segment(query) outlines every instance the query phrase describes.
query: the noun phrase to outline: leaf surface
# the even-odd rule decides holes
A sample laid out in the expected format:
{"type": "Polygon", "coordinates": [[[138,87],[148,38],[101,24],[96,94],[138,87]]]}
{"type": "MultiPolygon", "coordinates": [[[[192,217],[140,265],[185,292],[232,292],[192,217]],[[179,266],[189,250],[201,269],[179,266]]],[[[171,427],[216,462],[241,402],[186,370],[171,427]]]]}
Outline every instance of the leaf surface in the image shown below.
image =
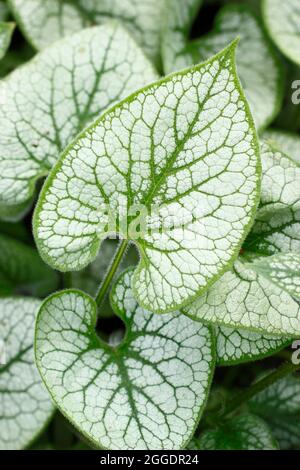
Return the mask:
{"type": "Polygon", "coordinates": [[[273,145],[279,147],[283,153],[287,155],[291,158],[298,164],[300,165],[300,137],[298,134],[286,131],[283,131],[275,129],[269,129],[265,131],[263,136],[265,140],[272,141],[273,145]]]}
{"type": "Polygon", "coordinates": [[[0,299],[0,411],[1,418],[0,423],[0,449],[7,450],[22,449],[30,444],[42,430],[52,415],[54,408],[47,391],[40,378],[34,362],[33,343],[35,315],[40,305],[38,300],[23,298],[0,299]]]}
{"type": "Polygon", "coordinates": [[[274,254],[280,252],[300,252],[300,167],[286,155],[271,145],[263,143],[261,151],[263,176],[260,205],[256,216],[255,223],[251,231],[244,244],[245,251],[254,253],[265,256],[274,254]]]}
{"type": "Polygon", "coordinates": [[[193,17],[197,0],[187,1],[182,9],[181,0],[177,0],[174,5],[178,6],[168,14],[169,23],[163,45],[163,55],[166,73],[206,59],[216,53],[239,35],[240,41],[237,50],[237,65],[238,73],[255,120],[258,129],[264,128],[270,123],[279,111],[283,93],[283,82],[280,64],[259,21],[245,5],[230,5],[223,8],[216,17],[214,29],[208,34],[188,43],[185,30],[190,27],[190,21],[193,17]]]}
{"type": "Polygon", "coordinates": [[[218,55],[198,66],[167,77],[137,92],[104,114],[67,149],[47,180],[39,199],[34,218],[35,238],[42,257],[51,265],[63,271],[80,270],[95,258],[101,242],[110,232],[108,222],[113,218],[116,223],[114,229],[121,237],[133,240],[140,252],[141,260],[135,274],[133,288],[140,305],[149,310],[157,312],[171,311],[186,303],[220,276],[236,255],[252,221],[258,202],[260,167],[256,135],[247,103],[237,80],[234,62],[234,43],[218,55]],[[132,229],[137,219],[135,212],[137,207],[146,211],[143,230],[136,234],[132,229]]]}
{"type": "Polygon", "coordinates": [[[263,16],[268,30],[274,42],[284,55],[297,64],[300,65],[300,6],[298,0],[263,0],[263,16]]]}
{"type": "Polygon", "coordinates": [[[279,254],[269,257],[264,257],[252,264],[255,271],[271,281],[282,289],[287,291],[292,296],[300,299],[300,254],[294,253],[282,253],[284,254],[279,254]]]}
{"type": "Polygon", "coordinates": [[[48,174],[64,147],[88,124],[105,109],[156,77],[153,67],[128,34],[119,26],[112,24],[105,26],[90,28],[56,43],[38,55],[30,62],[16,70],[0,83],[0,94],[1,98],[0,117],[0,217],[8,219],[20,218],[28,206],[33,194],[36,180],[48,174]]]}
{"type": "MultiPolygon", "coordinates": [[[[183,2],[180,0],[166,0],[167,8],[167,15],[165,23],[165,26],[162,37],[162,53],[163,65],[165,73],[170,73],[174,71],[182,69],[194,63],[194,59],[191,48],[189,46],[189,41],[190,31],[194,21],[203,2],[203,0],[187,0],[183,2]]],[[[226,43],[220,48],[222,49],[226,44],[226,43]]]]}
{"type": "Polygon", "coordinates": [[[300,185],[300,178],[299,168],[290,158],[265,143],[262,147],[262,155],[263,176],[261,192],[261,202],[256,217],[255,223],[243,246],[240,257],[234,262],[233,270],[225,273],[206,293],[188,306],[183,308],[183,312],[195,319],[230,327],[236,329],[244,329],[263,334],[287,336],[296,336],[300,334],[300,307],[290,294],[255,270],[256,264],[261,257],[270,255],[274,252],[299,252],[300,185]]]}
{"type": "Polygon", "coordinates": [[[263,418],[270,426],[275,437],[279,443],[281,449],[297,448],[300,444],[300,382],[299,378],[289,376],[273,384],[265,390],[254,397],[249,403],[249,407],[252,412],[257,414],[263,418]]]}
{"type": "Polygon", "coordinates": [[[250,361],[260,360],[279,351],[291,343],[292,340],[282,337],[266,335],[241,329],[238,330],[222,326],[215,329],[217,350],[217,364],[221,366],[230,366],[250,361]]]}
{"type": "Polygon", "coordinates": [[[221,426],[216,429],[207,431],[202,434],[198,440],[194,442],[196,449],[203,450],[275,450],[279,448],[267,424],[261,419],[256,416],[248,414],[244,414],[233,418],[229,420],[221,426]]]}
{"type": "Polygon", "coordinates": [[[245,261],[241,259],[235,262],[233,270],[226,273],[210,288],[206,294],[201,296],[189,306],[183,308],[184,313],[195,319],[230,327],[237,329],[246,329],[258,333],[274,335],[296,336],[300,334],[300,306],[289,294],[262,276],[255,273],[245,261]]]}
{"type": "Polygon", "coordinates": [[[23,294],[28,293],[38,297],[46,295],[56,289],[58,284],[58,275],[48,267],[40,258],[36,250],[30,246],[0,233],[0,294],[7,293],[23,294]]]}
{"type": "Polygon", "coordinates": [[[56,0],[12,0],[8,0],[20,27],[33,46],[37,49],[41,49],[60,38],[74,33],[88,26],[105,23],[111,19],[116,19],[124,25],[152,59],[158,62],[160,53],[160,34],[164,16],[165,0],[88,0],[64,1],[56,0]]]}
{"type": "Polygon", "coordinates": [[[65,416],[97,447],[112,449],[177,449],[183,447],[192,436],[206,401],[214,366],[214,354],[213,337],[207,327],[183,317],[177,312],[160,316],[144,311],[135,301],[131,287],[132,271],[124,271],[111,292],[112,305],[126,326],[126,334],[119,346],[111,346],[101,341],[95,332],[96,314],[96,305],[92,298],[79,291],[63,291],[48,298],[41,307],[37,320],[36,337],[36,361],[42,377],[56,404],[65,416]]]}

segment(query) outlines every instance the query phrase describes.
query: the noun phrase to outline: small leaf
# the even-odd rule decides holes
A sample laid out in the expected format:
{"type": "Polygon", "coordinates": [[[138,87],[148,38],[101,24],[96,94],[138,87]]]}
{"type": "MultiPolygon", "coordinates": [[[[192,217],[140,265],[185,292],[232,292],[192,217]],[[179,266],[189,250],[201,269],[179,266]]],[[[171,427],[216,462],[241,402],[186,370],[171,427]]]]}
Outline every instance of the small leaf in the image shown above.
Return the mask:
{"type": "Polygon", "coordinates": [[[260,360],[279,351],[291,343],[291,339],[276,337],[278,336],[263,336],[259,333],[243,330],[237,330],[222,326],[215,328],[217,349],[217,364],[221,366],[230,366],[250,361],[260,360]]]}
{"type": "Polygon", "coordinates": [[[281,131],[274,129],[270,129],[265,131],[263,136],[265,140],[271,141],[272,145],[279,148],[283,153],[287,155],[291,158],[300,166],[300,137],[298,134],[286,131],[281,131]]]}
{"type": "Polygon", "coordinates": [[[5,293],[9,293],[22,294],[30,292],[33,296],[43,296],[53,291],[58,285],[58,275],[48,267],[40,258],[36,250],[22,242],[9,237],[5,235],[0,234],[0,282],[1,280],[0,293],[5,286],[5,293]]]}
{"type": "Polygon", "coordinates": [[[28,446],[42,430],[50,418],[54,410],[49,395],[41,381],[34,362],[33,345],[35,314],[40,305],[38,300],[23,298],[0,299],[0,414],[0,449],[17,450],[28,446]]]}
{"type": "Polygon", "coordinates": [[[239,35],[240,41],[237,51],[237,65],[238,73],[255,120],[258,129],[264,128],[272,121],[279,111],[283,95],[283,81],[280,63],[269,42],[259,21],[245,5],[229,5],[220,10],[216,18],[214,28],[209,34],[191,42],[187,42],[186,28],[190,28],[196,6],[200,2],[196,0],[189,0],[190,8],[182,8],[182,1],[178,0],[174,3],[179,7],[173,9],[168,16],[169,18],[163,45],[163,55],[165,70],[167,72],[188,66],[208,58],[224,47],[239,35]]]}
{"type": "Polygon", "coordinates": [[[52,0],[9,0],[10,6],[21,29],[35,49],[41,49],[60,38],[71,34],[91,25],[106,23],[110,19],[120,20],[152,59],[158,62],[160,49],[160,32],[164,18],[164,0],[91,0],[87,1],[83,0],[72,1],[52,0]]]}
{"type": "Polygon", "coordinates": [[[105,109],[156,77],[154,70],[132,39],[123,29],[115,25],[108,25],[88,29],[58,42],[15,71],[0,83],[0,127],[1,131],[0,148],[0,216],[9,220],[20,218],[31,201],[36,180],[47,174],[66,145],[89,123],[105,109]]]}
{"type": "Polygon", "coordinates": [[[274,42],[284,55],[297,64],[300,65],[300,15],[299,0],[263,0],[263,16],[268,30],[274,42]]]}
{"type": "MultiPolygon", "coordinates": [[[[163,65],[165,73],[170,73],[174,71],[182,69],[193,64],[194,62],[194,58],[188,42],[193,23],[204,0],[185,0],[183,3],[182,0],[166,0],[167,10],[166,22],[162,37],[162,53],[163,65]]],[[[229,41],[219,48],[221,49],[226,46],[229,41]]],[[[235,39],[235,35],[231,40],[235,39]]]]}
{"type": "Polygon", "coordinates": [[[0,20],[0,60],[4,57],[10,45],[11,40],[15,25],[14,23],[9,23],[1,22],[0,20]]]}
{"type": "Polygon", "coordinates": [[[233,271],[229,271],[209,289],[207,293],[188,306],[183,308],[183,312],[193,319],[231,327],[237,329],[241,328],[264,334],[287,336],[296,336],[300,334],[300,306],[290,295],[262,276],[255,273],[241,257],[234,265],[233,271]]]}
{"type": "Polygon", "coordinates": [[[250,400],[249,405],[249,409],[263,418],[270,426],[275,437],[279,443],[281,449],[299,448],[300,444],[300,382],[299,378],[290,376],[276,382],[250,400]]]}
{"type": "Polygon", "coordinates": [[[252,267],[255,271],[271,281],[282,289],[288,292],[292,296],[300,299],[300,254],[294,253],[286,253],[282,254],[278,254],[270,257],[265,257],[252,263],[252,267]]]}
{"type": "Polygon", "coordinates": [[[104,114],[66,150],[44,186],[34,216],[35,239],[42,257],[51,265],[62,271],[80,270],[95,258],[102,239],[115,230],[121,237],[133,240],[140,252],[141,260],[135,273],[133,286],[138,302],[146,309],[157,312],[173,311],[192,299],[218,278],[236,255],[252,221],[257,205],[260,176],[260,167],[256,134],[246,101],[237,81],[234,59],[235,43],[205,63],[170,76],[139,91],[104,114]],[[132,236],[131,223],[136,207],[146,210],[144,229],[132,236]],[[113,231],[107,223],[112,218],[117,223],[113,231]]]}
{"type": "Polygon", "coordinates": [[[293,161],[276,149],[267,144],[263,144],[261,155],[262,159],[263,175],[261,193],[261,201],[252,230],[244,243],[240,256],[234,264],[233,270],[226,273],[203,295],[190,305],[183,308],[183,312],[197,320],[214,323],[236,329],[244,329],[266,335],[296,336],[300,334],[300,305],[288,293],[260,274],[255,272],[255,264],[262,255],[266,256],[276,252],[299,251],[300,245],[299,229],[300,213],[300,169],[293,161]]]}
{"type": "Polygon", "coordinates": [[[280,252],[300,252],[300,167],[287,156],[271,145],[264,143],[261,150],[263,176],[260,207],[257,213],[254,226],[244,244],[245,251],[252,252],[261,255],[270,255],[280,252]]]}
{"type": "Polygon", "coordinates": [[[36,361],[42,377],[56,404],[62,412],[95,446],[110,449],[176,449],[184,447],[187,441],[191,438],[205,404],[214,368],[212,333],[207,327],[183,317],[179,312],[160,316],[144,311],[136,302],[130,289],[133,271],[126,271],[119,279],[112,291],[111,300],[116,312],[124,322],[127,330],[123,341],[116,348],[102,342],[95,333],[96,315],[96,305],[92,298],[79,291],[72,290],[54,294],[45,301],[38,315],[36,331],[36,361]]]}
{"type": "Polygon", "coordinates": [[[194,440],[193,444],[197,450],[275,450],[279,448],[269,428],[265,422],[256,416],[248,414],[244,414],[233,418],[227,421],[216,429],[207,431],[202,434],[199,439],[194,440]]]}

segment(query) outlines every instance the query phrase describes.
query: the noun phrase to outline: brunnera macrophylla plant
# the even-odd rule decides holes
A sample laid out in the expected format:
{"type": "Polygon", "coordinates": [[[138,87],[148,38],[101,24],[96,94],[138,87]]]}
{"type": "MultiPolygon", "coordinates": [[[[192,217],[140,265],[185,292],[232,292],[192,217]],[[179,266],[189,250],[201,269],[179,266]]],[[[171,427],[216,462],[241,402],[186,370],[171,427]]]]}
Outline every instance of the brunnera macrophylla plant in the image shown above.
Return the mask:
{"type": "Polygon", "coordinates": [[[111,292],[111,304],[126,325],[126,335],[122,343],[115,347],[113,340],[103,344],[94,332],[97,315],[97,304],[93,299],[80,291],[70,290],[55,294],[47,299],[40,310],[36,325],[36,358],[41,375],[57,405],[73,424],[81,430],[85,436],[97,446],[109,449],[169,449],[185,447],[194,431],[205,403],[214,368],[213,335],[210,328],[183,316],[179,311],[164,315],[153,314],[141,308],[135,299],[131,287],[133,270],[123,272],[111,292]],[[78,328],[74,331],[70,318],[70,312],[77,320],[78,328]],[[53,364],[61,364],[53,370],[53,364]]]}
{"type": "Polygon", "coordinates": [[[107,204],[115,216],[116,233],[125,240],[131,233],[131,226],[124,232],[124,223],[135,217],[134,211],[136,204],[146,208],[146,231],[141,231],[135,242],[142,257],[133,279],[133,289],[140,304],[149,310],[163,313],[183,306],[220,276],[240,248],[257,206],[260,170],[257,139],[251,115],[236,75],[233,56],[235,44],[200,66],[167,77],[139,91],[106,112],[68,147],[53,170],[42,191],[34,216],[34,234],[42,257],[52,266],[62,271],[83,269],[95,256],[102,240],[111,230],[108,221],[107,204]],[[150,210],[152,206],[157,207],[156,213],[150,210]],[[218,165],[213,165],[218,154],[218,165]],[[216,135],[213,142],[210,135],[216,135]]]}
{"type": "Polygon", "coordinates": [[[247,5],[215,6],[215,22],[210,33],[201,31],[201,16],[207,5],[199,0],[84,1],[12,0],[0,3],[0,58],[14,68],[0,83],[0,449],[61,448],[62,444],[47,433],[49,423],[55,427],[61,414],[92,448],[126,450],[286,449],[300,447],[300,380],[295,373],[300,365],[285,348],[294,347],[300,336],[300,135],[293,131],[268,127],[281,110],[284,93],[283,69],[286,63],[281,54],[297,63],[297,37],[300,32],[296,2],[263,2],[260,14],[247,5]],[[15,68],[10,54],[18,41],[30,42],[32,59],[15,68]],[[256,380],[242,391],[239,377],[245,369],[256,380]],[[224,367],[224,381],[214,374],[216,367],[224,367]],[[198,23],[200,31],[196,40],[190,38],[198,23]],[[19,27],[9,48],[15,21],[19,27]],[[295,8],[293,22],[289,13],[295,8]],[[17,39],[21,31],[26,39],[17,39]]]}

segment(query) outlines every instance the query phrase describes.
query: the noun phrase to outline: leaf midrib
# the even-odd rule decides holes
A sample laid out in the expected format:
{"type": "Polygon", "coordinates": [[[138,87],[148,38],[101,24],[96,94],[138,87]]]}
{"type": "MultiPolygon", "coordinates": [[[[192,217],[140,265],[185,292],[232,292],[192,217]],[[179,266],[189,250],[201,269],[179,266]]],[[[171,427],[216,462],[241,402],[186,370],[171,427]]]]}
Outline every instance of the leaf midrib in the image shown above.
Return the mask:
{"type": "MultiPolygon", "coordinates": [[[[144,199],[140,203],[146,206],[150,205],[158,191],[166,180],[169,175],[169,171],[173,166],[178,156],[183,150],[185,145],[189,139],[201,113],[204,107],[204,106],[211,97],[211,91],[215,85],[215,83],[222,71],[222,63],[226,60],[227,56],[220,61],[219,70],[213,78],[211,85],[207,92],[206,96],[199,107],[196,114],[188,128],[186,133],[184,137],[179,142],[179,143],[168,159],[166,164],[157,181],[154,180],[154,184],[152,184],[147,194],[144,199]]],[[[178,102],[174,111],[174,122],[177,117],[177,110],[180,102],[178,102]]],[[[175,130],[176,128],[175,121],[173,126],[175,130]]],[[[178,137],[175,134],[176,143],[178,137]]],[[[151,150],[154,155],[153,149],[151,150]]],[[[178,171],[181,169],[179,167],[178,171]]]]}

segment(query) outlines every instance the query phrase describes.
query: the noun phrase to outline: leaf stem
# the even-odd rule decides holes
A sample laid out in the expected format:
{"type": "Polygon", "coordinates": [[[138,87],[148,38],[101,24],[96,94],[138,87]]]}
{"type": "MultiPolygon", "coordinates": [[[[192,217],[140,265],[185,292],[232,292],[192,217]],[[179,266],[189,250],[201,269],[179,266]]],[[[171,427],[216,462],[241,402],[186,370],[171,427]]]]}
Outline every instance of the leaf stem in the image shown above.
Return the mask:
{"type": "Polygon", "coordinates": [[[300,364],[296,365],[291,363],[284,363],[277,369],[266,376],[260,380],[251,385],[248,389],[243,391],[239,393],[226,403],[221,412],[208,414],[206,418],[207,423],[214,423],[218,422],[223,419],[228,415],[234,412],[235,410],[248,401],[253,397],[267,388],[274,383],[292,373],[300,369],[300,364]]]}
{"type": "Polygon", "coordinates": [[[115,253],[114,257],[102,282],[100,286],[97,294],[95,300],[99,309],[106,295],[110,285],[116,273],[128,245],[128,240],[123,239],[120,243],[115,253]]]}
{"type": "Polygon", "coordinates": [[[246,390],[241,392],[231,399],[224,408],[222,412],[220,417],[224,417],[229,414],[230,414],[254,396],[264,390],[277,381],[298,370],[300,370],[300,364],[296,365],[291,363],[283,363],[280,367],[252,385],[246,390]]]}

